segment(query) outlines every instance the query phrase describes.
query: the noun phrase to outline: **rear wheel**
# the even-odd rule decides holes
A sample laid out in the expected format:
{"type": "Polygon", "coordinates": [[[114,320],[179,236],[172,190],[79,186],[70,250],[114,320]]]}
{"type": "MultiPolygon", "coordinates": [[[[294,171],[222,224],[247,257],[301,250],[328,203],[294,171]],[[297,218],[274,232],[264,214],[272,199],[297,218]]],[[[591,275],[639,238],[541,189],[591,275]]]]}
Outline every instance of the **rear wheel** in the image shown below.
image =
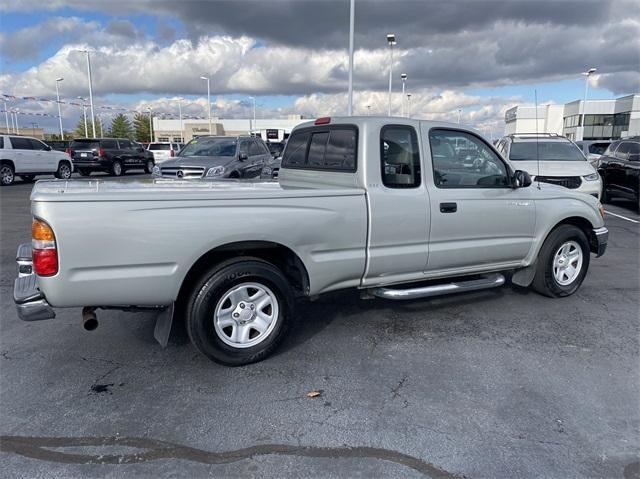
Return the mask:
{"type": "Polygon", "coordinates": [[[149,174],[152,173],[153,167],[154,169],[155,164],[153,160],[147,160],[145,164],[145,168],[144,169],[145,173],[149,174]]]}
{"type": "Polygon", "coordinates": [[[0,165],[0,185],[5,186],[11,185],[15,180],[15,176],[13,167],[9,163],[4,163],[0,165]]]}
{"type": "Polygon", "coordinates": [[[543,295],[551,297],[563,297],[571,295],[577,291],[585,278],[588,269],[590,258],[590,249],[586,235],[581,229],[573,225],[561,225],[552,231],[545,241],[539,253],[536,273],[532,285],[533,289],[543,295]]]}
{"type": "Polygon", "coordinates": [[[231,366],[239,366],[259,361],[271,354],[284,338],[293,314],[293,294],[289,283],[280,270],[273,265],[260,259],[247,257],[235,259],[221,263],[202,276],[195,286],[187,304],[186,321],[187,329],[192,342],[200,352],[215,362],[231,366]]]}
{"type": "Polygon", "coordinates": [[[121,176],[123,173],[123,169],[121,161],[115,160],[112,164],[111,170],[111,174],[114,176],[121,176]]]}
{"type": "Polygon", "coordinates": [[[61,162],[58,167],[58,169],[55,174],[56,177],[60,179],[64,179],[66,180],[70,178],[72,174],[71,166],[66,162],[61,162]]]}

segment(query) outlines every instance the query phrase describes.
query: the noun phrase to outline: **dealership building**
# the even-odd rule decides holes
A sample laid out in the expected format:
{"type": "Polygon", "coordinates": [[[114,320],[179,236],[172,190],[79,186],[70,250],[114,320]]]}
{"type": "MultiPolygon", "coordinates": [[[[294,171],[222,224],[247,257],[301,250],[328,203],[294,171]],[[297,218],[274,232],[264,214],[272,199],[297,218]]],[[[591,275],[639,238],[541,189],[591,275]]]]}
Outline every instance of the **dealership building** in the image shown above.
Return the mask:
{"type": "MultiPolygon", "coordinates": [[[[256,119],[255,124],[252,119],[228,119],[212,118],[211,131],[212,135],[232,136],[253,134],[269,141],[283,141],[288,137],[294,127],[309,120],[300,115],[290,115],[285,119],[256,119]]],[[[208,119],[164,119],[153,117],[154,141],[159,142],[180,142],[182,137],[185,142],[200,136],[206,136],[210,134],[208,119]]]]}
{"type": "Polygon", "coordinates": [[[607,100],[590,100],[584,101],[578,100],[562,105],[539,105],[536,112],[535,106],[517,106],[505,111],[505,134],[540,133],[553,133],[565,136],[573,140],[591,140],[616,139],[640,135],[640,94],[634,94],[615,99],[607,100]],[[582,122],[582,116],[584,112],[584,126],[582,122]]]}

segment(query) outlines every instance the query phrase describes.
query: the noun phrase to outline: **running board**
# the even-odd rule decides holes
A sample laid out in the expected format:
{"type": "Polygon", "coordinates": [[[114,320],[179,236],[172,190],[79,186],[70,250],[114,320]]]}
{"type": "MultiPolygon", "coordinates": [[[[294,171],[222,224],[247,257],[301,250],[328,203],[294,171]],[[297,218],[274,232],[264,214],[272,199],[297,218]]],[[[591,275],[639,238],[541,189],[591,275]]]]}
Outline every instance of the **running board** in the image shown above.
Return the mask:
{"type": "Polygon", "coordinates": [[[502,274],[494,273],[477,279],[419,287],[405,289],[375,288],[370,290],[370,294],[377,297],[393,300],[408,300],[429,297],[494,288],[501,286],[505,283],[505,278],[502,274]]]}

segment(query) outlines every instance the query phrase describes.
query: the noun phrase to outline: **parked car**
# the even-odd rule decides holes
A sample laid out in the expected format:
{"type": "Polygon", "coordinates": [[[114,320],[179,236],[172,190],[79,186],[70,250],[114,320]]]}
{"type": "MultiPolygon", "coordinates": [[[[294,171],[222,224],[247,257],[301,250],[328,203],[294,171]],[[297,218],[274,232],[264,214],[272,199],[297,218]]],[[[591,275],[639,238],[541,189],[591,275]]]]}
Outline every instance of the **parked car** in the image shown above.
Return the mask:
{"type": "MultiPolygon", "coordinates": [[[[359,288],[363,297],[403,300],[496,287],[504,284],[507,271],[512,282],[553,298],[575,294],[586,276],[591,256],[604,254],[609,236],[598,199],[551,183],[533,187],[528,173],[514,169],[479,133],[457,124],[388,117],[319,118],[294,128],[283,156],[279,182],[177,181],[83,182],[37,182],[32,193],[33,274],[16,278],[13,297],[23,320],[53,319],[56,307],[82,307],[86,329],[97,327],[96,308],[160,310],[155,331],[156,340],[166,345],[174,316],[183,319],[195,348],[212,360],[235,366],[259,361],[274,351],[295,319],[295,300],[347,288],[359,288]],[[465,142],[474,158],[456,156],[454,146],[465,142]]],[[[236,163],[237,139],[204,138],[184,148],[216,157],[229,150],[227,161],[236,163]]],[[[19,257],[27,257],[28,243],[19,249],[19,257]]]]}
{"type": "Polygon", "coordinates": [[[599,160],[598,168],[603,181],[603,201],[608,201],[612,198],[624,198],[633,200],[638,203],[638,208],[640,208],[640,137],[634,137],[613,142],[607,149],[599,160]]]}
{"type": "Polygon", "coordinates": [[[184,179],[208,178],[252,178],[259,177],[264,164],[272,158],[263,140],[253,137],[242,137],[206,136],[193,139],[181,150],[176,158],[165,161],[154,169],[154,176],[184,179]]]}
{"type": "Polygon", "coordinates": [[[23,181],[32,182],[36,176],[53,174],[58,178],[67,179],[71,177],[74,167],[71,158],[63,152],[54,150],[40,140],[32,137],[12,135],[0,135],[0,185],[5,186],[12,184],[18,175],[23,181]]]}
{"type": "Polygon", "coordinates": [[[596,168],[592,166],[577,146],[567,138],[553,134],[518,134],[506,136],[498,142],[497,149],[503,156],[513,163],[514,167],[526,171],[534,177],[534,181],[555,184],[600,198],[602,188],[602,183],[596,168]]]}
{"type": "Polygon", "coordinates": [[[160,163],[176,156],[179,152],[181,148],[180,143],[162,142],[157,142],[155,143],[150,143],[147,148],[153,155],[156,164],[160,163]]]}
{"type": "Polygon", "coordinates": [[[53,150],[65,152],[65,153],[70,154],[70,150],[71,140],[45,140],[44,143],[51,147],[53,150]]]}
{"type": "Polygon", "coordinates": [[[122,176],[127,170],[142,169],[147,173],[151,173],[155,164],[153,154],[144,149],[141,145],[129,139],[115,138],[101,138],[93,139],[85,138],[73,140],[71,144],[72,157],[79,173],[83,176],[88,176],[95,171],[103,171],[115,176],[122,176]]]}
{"type": "Polygon", "coordinates": [[[585,140],[575,142],[576,144],[594,167],[597,169],[597,163],[601,156],[609,146],[612,142],[609,140],[585,140]]]}

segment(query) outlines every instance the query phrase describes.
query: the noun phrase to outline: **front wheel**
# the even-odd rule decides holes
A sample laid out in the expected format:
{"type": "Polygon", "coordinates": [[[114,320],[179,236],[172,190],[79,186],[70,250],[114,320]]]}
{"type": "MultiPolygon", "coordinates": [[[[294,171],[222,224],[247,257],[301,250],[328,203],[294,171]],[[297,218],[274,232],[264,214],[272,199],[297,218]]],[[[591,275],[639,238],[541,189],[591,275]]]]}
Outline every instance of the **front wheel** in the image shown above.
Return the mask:
{"type": "Polygon", "coordinates": [[[144,172],[148,174],[152,173],[155,164],[153,160],[147,160],[145,165],[144,172]]]}
{"type": "Polygon", "coordinates": [[[577,292],[584,279],[588,269],[590,258],[590,249],[586,235],[581,229],[573,225],[561,225],[552,231],[545,241],[539,253],[536,273],[532,285],[533,289],[543,295],[551,297],[565,297],[577,292]]]}
{"type": "Polygon", "coordinates": [[[121,161],[115,160],[112,164],[111,170],[111,174],[114,176],[121,176],[123,173],[123,169],[121,161]]]}
{"type": "Polygon", "coordinates": [[[10,164],[6,163],[0,165],[0,185],[4,186],[12,185],[15,180],[15,175],[13,167],[10,164]]]}
{"type": "Polygon", "coordinates": [[[230,366],[239,366],[260,361],[272,353],[283,339],[287,330],[293,314],[293,293],[287,280],[280,270],[273,265],[257,258],[237,258],[217,265],[204,275],[195,286],[187,304],[186,319],[187,330],[192,342],[200,352],[215,362],[230,366]]]}
{"type": "Polygon", "coordinates": [[[61,162],[58,167],[58,169],[55,174],[56,178],[63,179],[67,180],[67,179],[71,178],[72,173],[71,166],[66,162],[61,162]]]}

